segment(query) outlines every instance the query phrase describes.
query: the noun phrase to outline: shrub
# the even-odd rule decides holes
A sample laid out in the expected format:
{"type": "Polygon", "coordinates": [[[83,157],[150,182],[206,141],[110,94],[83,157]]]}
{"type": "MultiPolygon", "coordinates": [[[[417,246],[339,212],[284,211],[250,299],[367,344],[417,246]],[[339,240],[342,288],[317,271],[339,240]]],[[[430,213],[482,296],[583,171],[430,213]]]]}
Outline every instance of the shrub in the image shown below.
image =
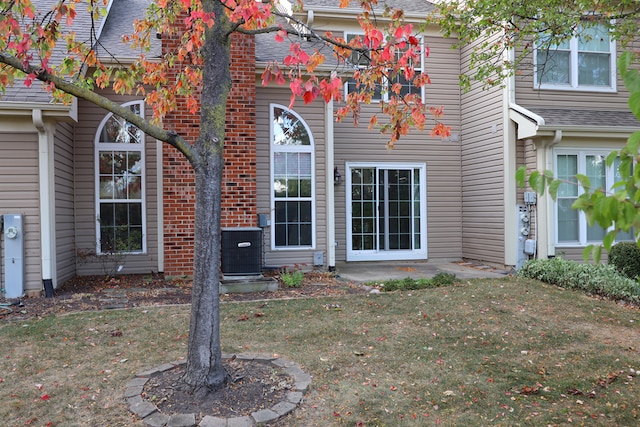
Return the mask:
{"type": "Polygon", "coordinates": [[[431,279],[424,278],[414,279],[407,277],[403,279],[393,279],[385,281],[381,284],[381,289],[384,291],[407,290],[414,290],[430,288],[453,284],[456,282],[457,278],[455,274],[443,273],[439,273],[431,279]]]}
{"type": "Polygon", "coordinates": [[[293,271],[284,271],[280,274],[280,278],[284,285],[288,287],[300,287],[304,279],[304,273],[298,269],[293,271]]]}
{"type": "Polygon", "coordinates": [[[591,294],[604,296],[616,300],[622,300],[635,303],[640,303],[640,284],[618,272],[614,265],[580,263],[557,257],[552,259],[534,260],[527,261],[517,273],[519,277],[531,278],[562,287],[580,290],[591,294]]]}
{"type": "Polygon", "coordinates": [[[608,257],[609,263],[615,266],[619,272],[632,279],[636,279],[640,274],[640,249],[636,242],[621,242],[614,245],[611,249],[608,257]]]}

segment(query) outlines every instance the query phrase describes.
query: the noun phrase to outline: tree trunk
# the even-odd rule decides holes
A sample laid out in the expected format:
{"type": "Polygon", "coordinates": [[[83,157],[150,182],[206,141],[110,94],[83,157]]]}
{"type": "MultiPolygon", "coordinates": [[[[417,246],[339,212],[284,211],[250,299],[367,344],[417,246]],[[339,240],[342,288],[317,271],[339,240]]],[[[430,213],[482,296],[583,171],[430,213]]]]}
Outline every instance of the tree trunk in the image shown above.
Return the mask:
{"type": "Polygon", "coordinates": [[[225,132],[226,102],[231,86],[229,66],[230,57],[229,22],[219,1],[203,0],[204,12],[215,12],[215,25],[205,31],[203,53],[203,84],[201,102],[201,119],[199,136],[195,146],[195,159],[192,164],[195,171],[196,190],[194,265],[191,318],[186,371],[184,381],[192,392],[200,394],[218,389],[226,383],[228,375],[222,364],[221,355],[219,301],[220,260],[221,250],[221,194],[223,159],[223,144],[225,132]]]}

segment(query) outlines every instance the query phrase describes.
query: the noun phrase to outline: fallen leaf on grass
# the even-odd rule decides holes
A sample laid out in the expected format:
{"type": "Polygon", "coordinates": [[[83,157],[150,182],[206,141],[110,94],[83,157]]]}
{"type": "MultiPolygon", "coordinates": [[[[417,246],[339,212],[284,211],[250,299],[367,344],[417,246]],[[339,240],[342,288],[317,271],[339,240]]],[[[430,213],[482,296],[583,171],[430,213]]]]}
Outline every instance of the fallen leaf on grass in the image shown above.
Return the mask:
{"type": "Polygon", "coordinates": [[[523,386],[520,391],[521,394],[529,395],[538,393],[539,389],[537,386],[523,386]]]}
{"type": "Polygon", "coordinates": [[[238,321],[245,321],[249,319],[249,318],[250,317],[245,314],[241,315],[237,320],[238,321]]]}
{"type": "Polygon", "coordinates": [[[254,312],[254,317],[258,318],[259,317],[263,317],[264,315],[264,313],[260,312],[256,312],[255,314],[254,312]]]}
{"type": "Polygon", "coordinates": [[[455,396],[455,392],[451,390],[447,390],[442,393],[446,396],[455,396]]]}

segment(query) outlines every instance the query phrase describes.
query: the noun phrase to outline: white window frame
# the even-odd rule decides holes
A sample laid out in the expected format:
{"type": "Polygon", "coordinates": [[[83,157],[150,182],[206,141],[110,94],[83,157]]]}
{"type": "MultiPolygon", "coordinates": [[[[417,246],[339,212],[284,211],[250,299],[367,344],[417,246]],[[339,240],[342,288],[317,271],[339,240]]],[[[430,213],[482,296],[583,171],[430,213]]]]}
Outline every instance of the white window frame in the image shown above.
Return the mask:
{"type": "MultiPolygon", "coordinates": [[[[555,149],[553,154],[554,176],[557,177],[558,169],[558,156],[565,155],[572,155],[577,156],[577,174],[586,175],[586,160],[587,156],[603,156],[605,159],[613,149],[583,149],[579,148],[573,149],[565,148],[567,149],[555,149]]],[[[558,214],[558,205],[557,200],[554,203],[554,223],[555,233],[554,240],[557,247],[584,247],[590,244],[597,244],[602,241],[589,241],[587,238],[587,223],[586,216],[583,211],[578,211],[579,230],[577,241],[559,241],[558,214]]],[[[615,171],[613,166],[607,166],[605,172],[605,177],[608,192],[615,183],[615,171]]],[[[584,188],[577,182],[578,192],[576,198],[584,193],[584,188]]]]}
{"type": "MultiPolygon", "coordinates": [[[[616,41],[610,36],[609,62],[610,62],[610,86],[580,85],[578,81],[579,77],[578,73],[579,69],[578,59],[579,55],[578,42],[578,37],[574,36],[569,40],[570,65],[569,69],[570,75],[569,84],[538,83],[538,47],[534,46],[533,56],[534,62],[534,70],[533,83],[534,89],[553,90],[589,92],[602,92],[609,93],[617,91],[616,64],[617,55],[616,50],[616,41]]],[[[552,47],[550,51],[554,50],[552,47]]]]}
{"type": "MultiPolygon", "coordinates": [[[[145,143],[146,136],[143,132],[140,144],[110,143],[101,141],[102,130],[108,121],[115,114],[109,113],[103,119],[97,129],[94,139],[94,169],[96,226],[95,230],[96,234],[96,254],[108,254],[111,252],[103,252],[101,248],[101,238],[100,211],[101,203],[112,203],[125,202],[129,203],[133,200],[138,200],[141,205],[142,225],[142,249],[138,251],[124,251],[125,254],[146,254],[147,250],[146,197],[146,178],[145,143]],[[140,152],[141,172],[141,194],[140,199],[100,199],[100,151],[123,151],[140,152]]],[[[121,104],[122,107],[128,107],[136,104],[140,106],[140,116],[144,118],[144,101],[138,100],[121,104]]]]}
{"type": "MultiPolygon", "coordinates": [[[[419,35],[420,57],[420,67],[414,67],[415,73],[424,73],[425,56],[424,41],[424,37],[419,35]]],[[[386,78],[381,84],[382,88],[382,94],[381,98],[376,98],[372,97],[372,103],[377,103],[389,100],[389,83],[386,78]]],[[[344,38],[347,42],[350,36],[356,37],[357,36],[364,37],[364,32],[344,32],[344,38]]],[[[346,98],[349,93],[348,82],[347,80],[344,84],[344,97],[346,98]]],[[[420,89],[420,95],[423,102],[425,101],[425,86],[423,85],[420,89]]],[[[367,66],[360,66],[353,64],[354,69],[363,69],[367,66]]]]}
{"type": "Polygon", "coordinates": [[[271,250],[276,251],[307,250],[313,250],[316,246],[316,203],[315,168],[315,144],[313,134],[307,122],[297,113],[286,106],[279,104],[272,103],[269,108],[270,126],[270,170],[269,174],[270,180],[270,209],[271,215],[270,242],[271,250]],[[274,159],[274,154],[278,152],[303,153],[310,153],[311,157],[311,198],[275,198],[274,174],[275,172],[274,159]],[[276,233],[275,229],[276,221],[276,201],[294,201],[296,200],[304,201],[309,200],[311,203],[311,245],[297,246],[276,246],[276,233]],[[309,137],[310,145],[308,146],[274,145],[274,114],[276,108],[281,109],[296,117],[303,125],[309,137]]]}
{"type": "MultiPolygon", "coordinates": [[[[346,217],[347,261],[410,260],[423,260],[428,258],[427,235],[427,169],[425,163],[408,163],[366,162],[348,162],[345,164],[346,212],[346,217]],[[352,250],[352,230],[351,225],[352,215],[351,168],[399,169],[418,169],[420,174],[419,182],[420,188],[419,192],[420,200],[420,249],[408,250],[352,250]]],[[[380,198],[376,193],[376,201],[379,203],[380,198]]]]}

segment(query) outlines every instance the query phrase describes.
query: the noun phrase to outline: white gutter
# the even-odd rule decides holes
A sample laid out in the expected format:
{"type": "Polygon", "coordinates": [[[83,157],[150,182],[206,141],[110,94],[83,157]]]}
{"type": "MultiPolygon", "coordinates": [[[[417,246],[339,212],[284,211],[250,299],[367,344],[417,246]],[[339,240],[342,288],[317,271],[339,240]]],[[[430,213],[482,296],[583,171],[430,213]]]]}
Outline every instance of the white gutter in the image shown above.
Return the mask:
{"type": "Polygon", "coordinates": [[[59,119],[57,120],[71,119],[77,122],[77,101],[74,97],[72,105],[54,104],[43,102],[24,102],[0,101],[0,111],[3,117],[10,116],[25,116],[32,117],[32,110],[40,110],[40,115],[43,119],[46,118],[59,119]]]}
{"type": "Polygon", "coordinates": [[[327,224],[327,265],[329,271],[334,271],[336,263],[335,254],[336,245],[335,228],[335,204],[334,169],[334,122],[333,99],[325,104],[325,162],[326,166],[325,173],[326,201],[326,212],[325,212],[327,224]]]}
{"type": "MultiPolygon", "coordinates": [[[[504,197],[503,201],[504,217],[504,264],[508,266],[515,266],[517,263],[517,253],[518,241],[516,199],[516,153],[517,141],[511,119],[510,110],[511,106],[515,103],[515,78],[511,75],[506,82],[506,87],[503,91],[503,159],[504,163],[503,174],[503,179],[504,197]]],[[[514,54],[513,49],[508,49],[505,53],[505,60],[512,61],[514,54]]]]}
{"type": "Polygon", "coordinates": [[[164,272],[164,258],[165,254],[164,247],[164,197],[163,174],[163,142],[157,139],[156,144],[156,164],[157,186],[157,254],[158,258],[157,262],[158,272],[164,272]]]}
{"type": "Polygon", "coordinates": [[[39,189],[40,221],[40,239],[42,276],[43,282],[49,280],[51,281],[54,287],[57,287],[56,278],[56,253],[55,246],[56,242],[55,221],[55,178],[53,128],[49,125],[44,123],[41,109],[33,109],[32,116],[33,123],[38,132],[39,158],[39,189]]]}

